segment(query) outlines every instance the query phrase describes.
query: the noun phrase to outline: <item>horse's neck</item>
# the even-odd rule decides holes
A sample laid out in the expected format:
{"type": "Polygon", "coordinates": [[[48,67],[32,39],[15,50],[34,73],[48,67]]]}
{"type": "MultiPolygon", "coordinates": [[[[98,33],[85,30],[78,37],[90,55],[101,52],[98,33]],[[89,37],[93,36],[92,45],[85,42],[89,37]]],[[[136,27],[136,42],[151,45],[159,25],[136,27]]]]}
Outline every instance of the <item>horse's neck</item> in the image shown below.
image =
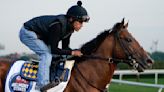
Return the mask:
{"type": "Polygon", "coordinates": [[[87,80],[92,80],[93,85],[98,85],[98,87],[103,88],[109,83],[113,75],[115,68],[115,64],[109,64],[105,61],[101,60],[89,59],[91,60],[88,60],[84,62],[79,64],[78,67],[86,79],[87,80]]]}
{"type": "MultiPolygon", "coordinates": [[[[78,64],[79,69],[86,79],[87,80],[92,80],[92,84],[95,85],[100,88],[104,88],[110,81],[113,75],[116,65],[114,64],[110,64],[106,61],[99,59],[87,59],[87,60],[83,62],[78,64]]],[[[112,57],[112,53],[114,44],[113,43],[114,41],[113,36],[109,36],[111,37],[107,37],[102,43],[96,51],[91,54],[94,55],[106,58],[112,57]]]]}
{"type": "Polygon", "coordinates": [[[106,38],[95,52],[94,54],[100,56],[108,58],[111,58],[113,53],[114,45],[115,45],[114,38],[113,36],[110,36],[106,37],[106,38]]]}
{"type": "MultiPolygon", "coordinates": [[[[98,69],[94,71],[98,73],[96,74],[100,74],[97,76],[101,76],[105,78],[106,78],[106,80],[110,81],[116,68],[116,64],[112,63],[109,64],[107,61],[99,60],[96,61],[98,62],[94,64],[97,64],[92,67],[95,67],[95,69],[98,69]],[[94,66],[100,66],[96,68],[97,67],[94,66]]],[[[95,53],[93,53],[93,55],[100,56],[104,58],[112,58],[115,44],[114,40],[114,36],[108,36],[99,47],[95,53]]]]}

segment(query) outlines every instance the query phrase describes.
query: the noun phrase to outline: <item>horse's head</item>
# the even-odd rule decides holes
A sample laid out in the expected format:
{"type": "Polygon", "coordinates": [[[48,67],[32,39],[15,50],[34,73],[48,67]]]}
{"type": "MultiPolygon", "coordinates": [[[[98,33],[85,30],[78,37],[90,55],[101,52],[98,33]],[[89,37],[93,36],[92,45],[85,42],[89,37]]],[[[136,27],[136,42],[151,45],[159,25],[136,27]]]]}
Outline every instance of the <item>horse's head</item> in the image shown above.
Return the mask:
{"type": "Polygon", "coordinates": [[[113,54],[114,58],[118,58],[123,60],[127,63],[135,68],[140,72],[144,71],[144,69],[145,69],[152,65],[153,61],[147,53],[140,45],[134,37],[129,33],[127,27],[128,29],[128,24],[127,22],[124,26],[124,20],[123,18],[122,22],[116,24],[112,29],[112,31],[114,35],[113,37],[115,42],[115,46],[113,51],[114,55],[113,54]]]}
{"type": "Polygon", "coordinates": [[[95,38],[83,45],[81,49],[82,53],[86,55],[92,55],[97,56],[102,58],[102,57],[106,59],[104,60],[109,60],[105,58],[109,58],[111,58],[113,62],[123,62],[127,63],[132,66],[140,72],[144,71],[144,69],[148,68],[152,65],[153,61],[148,54],[140,45],[134,37],[129,33],[127,27],[128,29],[128,23],[124,24],[124,18],[121,23],[116,23],[112,29],[108,30],[105,31],[100,34],[95,38]]]}
{"type": "MultiPolygon", "coordinates": [[[[100,91],[104,91],[105,86],[109,83],[111,79],[113,74],[116,67],[115,67],[117,63],[122,62],[127,63],[132,66],[140,72],[144,71],[144,69],[148,68],[153,62],[153,61],[149,56],[146,51],[142,48],[135,38],[128,32],[128,23],[124,25],[124,18],[121,23],[116,23],[112,29],[108,30],[105,31],[98,35],[97,37],[86,43],[80,48],[83,55],[79,60],[83,61],[82,63],[78,62],[76,66],[77,67],[79,68],[78,72],[82,71],[80,74],[84,80],[88,82],[84,82],[89,84],[86,84],[91,86],[89,87],[95,87],[93,88],[100,91]],[[91,82],[87,80],[92,80],[92,82],[91,82]],[[90,76],[94,76],[94,78],[92,77],[90,76]]],[[[79,77],[75,76],[77,77],[75,78],[81,78],[79,77]]],[[[96,92],[98,91],[93,91],[96,92]]]]}

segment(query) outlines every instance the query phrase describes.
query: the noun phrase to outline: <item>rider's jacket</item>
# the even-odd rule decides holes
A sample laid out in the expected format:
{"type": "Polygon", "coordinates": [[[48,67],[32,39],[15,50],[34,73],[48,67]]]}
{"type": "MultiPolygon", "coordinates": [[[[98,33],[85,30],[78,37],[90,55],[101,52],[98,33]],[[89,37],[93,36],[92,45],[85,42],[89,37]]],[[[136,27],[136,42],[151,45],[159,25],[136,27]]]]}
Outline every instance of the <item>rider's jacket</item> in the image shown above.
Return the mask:
{"type": "Polygon", "coordinates": [[[71,35],[74,31],[73,28],[65,15],[44,15],[46,16],[42,16],[36,17],[24,23],[24,28],[30,31],[34,31],[37,35],[39,40],[40,39],[43,40],[45,43],[51,47],[51,50],[52,54],[71,54],[71,49],[69,47],[70,39],[71,35]],[[62,49],[59,49],[58,46],[59,41],[62,41],[62,49]]]}

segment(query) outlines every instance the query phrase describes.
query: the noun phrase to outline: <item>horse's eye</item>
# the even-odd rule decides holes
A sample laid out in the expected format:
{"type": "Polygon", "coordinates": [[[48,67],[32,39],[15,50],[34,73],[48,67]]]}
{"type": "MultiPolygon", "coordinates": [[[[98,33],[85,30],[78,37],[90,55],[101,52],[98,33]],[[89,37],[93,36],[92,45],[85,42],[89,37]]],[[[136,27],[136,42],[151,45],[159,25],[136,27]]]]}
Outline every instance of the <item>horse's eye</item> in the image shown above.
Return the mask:
{"type": "Polygon", "coordinates": [[[128,38],[124,39],[128,42],[132,42],[132,39],[128,38]]]}

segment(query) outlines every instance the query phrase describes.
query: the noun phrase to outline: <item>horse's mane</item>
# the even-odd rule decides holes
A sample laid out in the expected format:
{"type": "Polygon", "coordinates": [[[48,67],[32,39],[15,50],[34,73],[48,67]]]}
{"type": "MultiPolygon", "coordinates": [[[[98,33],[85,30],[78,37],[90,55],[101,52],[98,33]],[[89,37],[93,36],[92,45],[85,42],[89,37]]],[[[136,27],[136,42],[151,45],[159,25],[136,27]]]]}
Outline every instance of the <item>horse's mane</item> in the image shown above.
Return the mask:
{"type": "Polygon", "coordinates": [[[82,45],[81,50],[83,54],[88,55],[97,50],[97,49],[100,45],[105,39],[108,35],[113,33],[117,32],[117,30],[121,27],[121,23],[119,22],[115,24],[112,29],[109,29],[102,32],[95,38],[94,38],[88,42],[82,45]]]}
{"type": "Polygon", "coordinates": [[[95,38],[94,38],[88,42],[82,45],[81,50],[83,54],[88,55],[90,54],[96,50],[97,50],[97,49],[100,45],[105,39],[109,34],[110,33],[110,29],[108,30],[106,30],[102,32],[95,38]]]}

